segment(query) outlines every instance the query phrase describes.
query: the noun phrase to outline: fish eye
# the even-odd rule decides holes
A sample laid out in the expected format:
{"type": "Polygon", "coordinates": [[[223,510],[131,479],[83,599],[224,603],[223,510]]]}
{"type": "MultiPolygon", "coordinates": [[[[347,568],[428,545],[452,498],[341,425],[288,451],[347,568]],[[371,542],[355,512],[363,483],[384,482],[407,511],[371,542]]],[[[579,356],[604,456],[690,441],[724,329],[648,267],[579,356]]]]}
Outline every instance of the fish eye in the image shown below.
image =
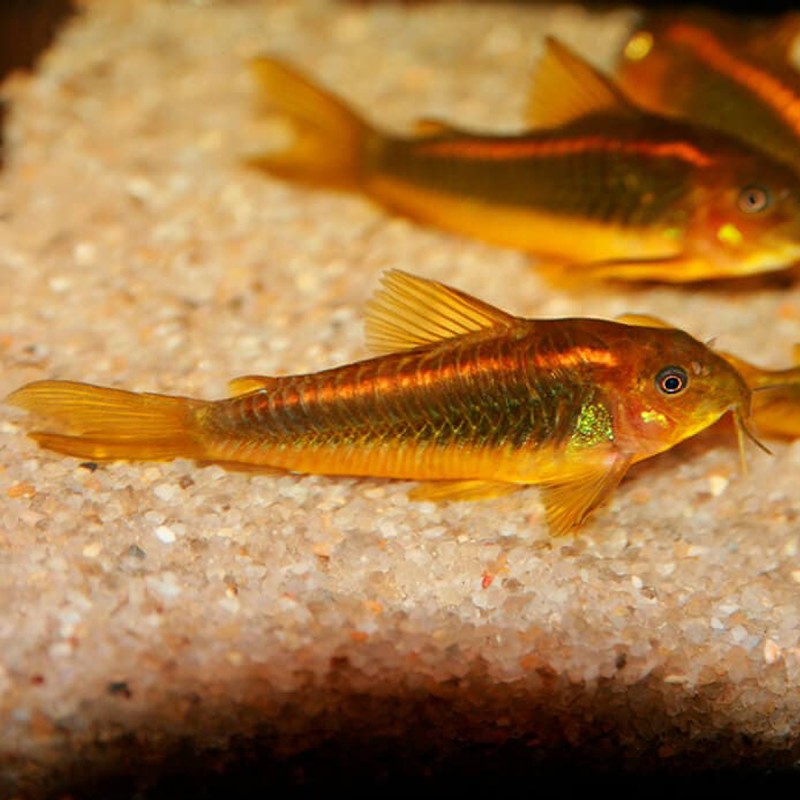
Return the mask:
{"type": "Polygon", "coordinates": [[[687,372],[683,368],[676,366],[670,366],[663,369],[656,375],[655,382],[658,389],[662,394],[669,395],[673,395],[678,394],[684,391],[688,385],[689,379],[687,372]]]}
{"type": "Polygon", "coordinates": [[[769,207],[771,200],[770,193],[766,188],[756,185],[751,185],[744,188],[740,193],[737,202],[738,208],[743,212],[747,214],[759,213],[769,207]]]}

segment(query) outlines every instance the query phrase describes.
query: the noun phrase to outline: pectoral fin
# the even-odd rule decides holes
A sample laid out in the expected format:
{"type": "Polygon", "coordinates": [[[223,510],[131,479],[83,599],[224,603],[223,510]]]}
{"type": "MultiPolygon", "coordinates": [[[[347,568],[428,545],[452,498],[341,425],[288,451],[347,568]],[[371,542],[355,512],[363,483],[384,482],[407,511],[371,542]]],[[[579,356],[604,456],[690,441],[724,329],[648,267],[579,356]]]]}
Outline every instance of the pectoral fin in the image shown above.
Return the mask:
{"type": "Polygon", "coordinates": [[[537,260],[535,264],[537,272],[544,275],[549,282],[558,287],[569,289],[579,282],[581,287],[588,281],[654,281],[674,283],[681,283],[725,277],[719,270],[715,270],[713,264],[703,259],[685,256],[676,250],[660,255],[628,259],[611,259],[591,261],[543,261],[537,260]]]}
{"type": "Polygon", "coordinates": [[[582,279],[637,281],[660,281],[674,283],[681,283],[725,277],[727,273],[723,273],[714,269],[714,265],[705,259],[677,255],[671,256],[625,260],[625,259],[578,263],[564,268],[582,279]]]}
{"type": "Polygon", "coordinates": [[[631,464],[631,459],[619,457],[609,469],[602,469],[582,475],[574,480],[555,484],[546,484],[541,487],[541,493],[551,533],[556,536],[565,535],[583,522],[590,512],[607,499],[619,483],[631,464]]]}
{"type": "Polygon", "coordinates": [[[433,502],[452,501],[473,501],[497,497],[512,493],[521,488],[518,484],[504,482],[484,480],[461,480],[457,481],[444,480],[421,483],[409,492],[410,499],[417,501],[429,501],[433,502]]]}

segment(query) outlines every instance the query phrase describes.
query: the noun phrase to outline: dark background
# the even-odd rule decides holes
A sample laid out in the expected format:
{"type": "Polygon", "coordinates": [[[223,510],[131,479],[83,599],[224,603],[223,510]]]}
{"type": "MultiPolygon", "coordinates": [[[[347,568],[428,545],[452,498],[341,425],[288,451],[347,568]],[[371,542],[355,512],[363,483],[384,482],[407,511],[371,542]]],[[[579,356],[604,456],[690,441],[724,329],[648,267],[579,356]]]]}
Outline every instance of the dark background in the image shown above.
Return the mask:
{"type": "MultiPolygon", "coordinates": [[[[79,10],[79,4],[66,0],[0,0],[0,80],[11,70],[17,68],[30,68],[35,62],[37,55],[47,47],[57,33],[59,26],[73,13],[79,10]]],[[[734,13],[776,14],[798,8],[798,3],[790,0],[764,0],[757,2],[750,0],[740,0],[736,2],[704,4],[734,13]]],[[[642,7],[679,7],[692,4],[661,1],[642,3],[618,3],[587,0],[586,6],[600,9],[634,5],[642,7]]],[[[419,4],[434,2],[445,2],[449,0],[341,0],[341,2],[364,3],[375,2],[419,4]]],[[[520,3],[529,2],[534,3],[539,0],[515,0],[520,3]]],[[[237,2],[237,0],[217,0],[217,2],[237,2]]]]}

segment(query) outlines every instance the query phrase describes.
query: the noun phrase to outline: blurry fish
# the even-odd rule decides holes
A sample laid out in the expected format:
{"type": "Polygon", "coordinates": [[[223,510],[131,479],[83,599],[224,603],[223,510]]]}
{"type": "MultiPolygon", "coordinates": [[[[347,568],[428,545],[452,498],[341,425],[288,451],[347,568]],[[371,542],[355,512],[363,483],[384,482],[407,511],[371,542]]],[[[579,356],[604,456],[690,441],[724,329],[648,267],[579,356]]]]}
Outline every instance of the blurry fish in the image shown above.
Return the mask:
{"type": "Polygon", "coordinates": [[[11,394],[6,401],[45,419],[51,424],[30,434],[41,446],[83,459],[167,460],[179,457],[271,471],[412,479],[426,482],[412,493],[416,500],[476,499],[504,494],[530,483],[540,486],[551,532],[562,535],[582,523],[586,516],[609,496],[632,464],[666,450],[732,412],[742,431],[750,411],[750,391],[736,370],[707,347],[680,330],[640,327],[596,319],[531,320],[513,316],[453,288],[398,271],[389,271],[367,309],[367,340],[376,357],[312,374],[278,377],[252,376],[233,380],[231,398],[213,401],[131,392],[64,381],[34,381],[11,394]]]}
{"type": "Polygon", "coordinates": [[[800,179],[770,157],[716,131],[648,114],[633,106],[610,81],[555,40],[549,39],[537,76],[530,110],[540,128],[517,135],[495,136],[466,132],[439,121],[422,120],[419,136],[399,137],[374,129],[337,98],[271,57],[256,58],[253,68],[269,101],[291,121],[296,135],[290,147],[253,158],[250,162],[281,178],[363,193],[390,208],[422,221],[497,243],[533,252],[570,268],[576,276],[680,282],[737,276],[784,268],[800,258],[800,179]]]}
{"type": "Polygon", "coordinates": [[[730,16],[700,8],[654,12],[647,15],[625,44],[620,57],[617,76],[623,89],[638,103],[658,113],[682,116],[736,136],[788,163],[800,173],[800,74],[791,64],[791,49],[800,29],[800,12],[769,21],[730,16]]]}
{"type": "Polygon", "coordinates": [[[793,439],[800,437],[800,344],[794,346],[794,366],[786,369],[773,370],[760,368],[729,353],[719,353],[740,373],[752,390],[752,425],[758,433],[767,437],[793,439]]]}

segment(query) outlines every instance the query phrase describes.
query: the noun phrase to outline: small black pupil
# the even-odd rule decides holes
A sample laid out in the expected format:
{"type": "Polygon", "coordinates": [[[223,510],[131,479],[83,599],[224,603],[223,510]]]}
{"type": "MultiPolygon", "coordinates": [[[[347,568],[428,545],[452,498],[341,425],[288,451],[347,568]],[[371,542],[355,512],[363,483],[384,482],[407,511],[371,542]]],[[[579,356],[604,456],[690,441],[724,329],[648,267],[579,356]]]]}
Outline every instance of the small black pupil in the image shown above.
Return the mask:
{"type": "Polygon", "coordinates": [[[687,386],[687,377],[685,372],[679,368],[675,367],[671,367],[663,370],[657,377],[657,383],[661,391],[667,394],[675,394],[680,392],[687,386]]]}
{"type": "Polygon", "coordinates": [[[768,196],[765,190],[756,186],[745,188],[741,193],[739,203],[742,210],[748,212],[758,212],[766,208],[768,201],[768,196]]]}

